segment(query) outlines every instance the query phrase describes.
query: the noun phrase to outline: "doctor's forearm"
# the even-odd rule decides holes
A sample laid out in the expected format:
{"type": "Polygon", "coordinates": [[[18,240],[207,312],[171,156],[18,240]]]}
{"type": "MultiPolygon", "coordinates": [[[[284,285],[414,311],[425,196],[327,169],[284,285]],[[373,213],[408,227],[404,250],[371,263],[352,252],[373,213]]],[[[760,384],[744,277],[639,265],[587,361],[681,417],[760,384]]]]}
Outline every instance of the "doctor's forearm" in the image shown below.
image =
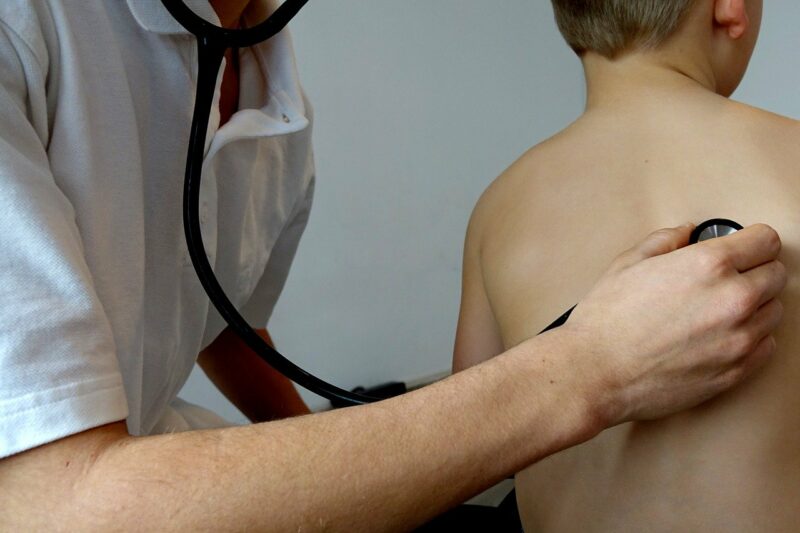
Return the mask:
{"type": "Polygon", "coordinates": [[[576,354],[564,343],[566,337],[543,336],[491,361],[430,387],[383,403],[253,426],[141,438],[123,437],[104,447],[102,453],[84,464],[85,473],[72,484],[71,498],[63,494],[40,507],[50,510],[43,518],[74,528],[217,529],[372,531],[410,529],[547,454],[592,437],[605,425],[589,407],[597,399],[592,383],[582,381],[570,370],[576,354]],[[59,500],[68,516],[55,517],[59,500]]]}
{"type": "MultiPolygon", "coordinates": [[[[540,349],[550,352],[534,357],[525,348],[430,389],[380,404],[254,427],[129,441],[104,455],[88,486],[93,493],[119,494],[120,481],[109,475],[117,464],[136,464],[134,475],[142,475],[142,465],[152,464],[151,480],[167,471],[175,486],[159,489],[152,496],[132,485],[129,497],[146,498],[140,508],[148,508],[153,528],[163,527],[177,513],[186,520],[180,527],[235,527],[289,531],[328,528],[341,531],[403,530],[420,523],[551,452],[593,436],[599,428],[587,410],[588,393],[575,395],[575,391],[586,390],[586,384],[567,380],[569,356],[551,357],[557,348],[539,340],[540,349]]],[[[141,524],[141,513],[130,516],[141,524]]]]}
{"type": "MultiPolygon", "coordinates": [[[[226,328],[208,347],[199,354],[198,364],[213,383],[233,404],[253,422],[262,422],[302,415],[311,413],[309,409],[302,399],[291,381],[267,364],[238,337],[230,328],[226,328]]],[[[254,330],[272,346],[272,342],[266,329],[254,330]]]]}
{"type": "Polygon", "coordinates": [[[754,226],[727,237],[668,254],[687,240],[691,226],[658,231],[619,257],[575,311],[567,324],[433,386],[378,404],[246,427],[141,438],[128,437],[122,424],[92,430],[0,461],[0,530],[179,529],[336,530],[340,531],[409,529],[498,480],[551,453],[592,437],[605,427],[626,421],[656,419],[694,406],[742,381],[767,362],[776,348],[772,334],[783,316],[778,296],[788,280],[784,266],[776,261],[781,239],[767,226],[754,226]]]}

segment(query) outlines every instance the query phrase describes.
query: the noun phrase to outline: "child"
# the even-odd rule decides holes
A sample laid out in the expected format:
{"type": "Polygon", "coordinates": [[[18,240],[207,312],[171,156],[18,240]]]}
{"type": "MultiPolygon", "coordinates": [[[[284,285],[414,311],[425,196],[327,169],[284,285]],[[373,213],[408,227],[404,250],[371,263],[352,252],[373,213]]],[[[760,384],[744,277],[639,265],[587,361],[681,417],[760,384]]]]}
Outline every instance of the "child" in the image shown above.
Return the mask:
{"type": "MultiPolygon", "coordinates": [[[[529,151],[487,189],[474,211],[466,238],[462,302],[454,355],[454,370],[470,367],[537,333],[583,297],[614,257],[653,229],[721,217],[749,225],[762,220],[776,229],[783,238],[782,260],[791,278],[784,294],[785,318],[777,334],[778,350],[770,365],[738,389],[688,412],[662,420],[618,426],[585,443],[539,463],[517,476],[518,503],[527,531],[798,531],[800,514],[800,329],[792,324],[800,315],[796,270],[800,267],[800,123],[728,100],[742,78],[757,40],[763,0],[553,0],[557,21],[564,36],[583,61],[588,88],[585,114],[562,132],[529,151]]],[[[763,308],[763,317],[782,312],[778,303],[763,308]]]]}

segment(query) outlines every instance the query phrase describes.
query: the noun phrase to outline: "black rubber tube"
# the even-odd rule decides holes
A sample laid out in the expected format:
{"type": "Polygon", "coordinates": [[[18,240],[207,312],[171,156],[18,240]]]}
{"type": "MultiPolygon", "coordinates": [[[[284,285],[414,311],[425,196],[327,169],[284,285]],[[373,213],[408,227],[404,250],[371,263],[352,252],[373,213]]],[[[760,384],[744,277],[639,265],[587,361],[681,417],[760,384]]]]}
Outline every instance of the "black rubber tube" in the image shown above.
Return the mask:
{"type": "MultiPolygon", "coordinates": [[[[218,281],[209,262],[202,237],[199,212],[200,194],[206,137],[217,78],[226,49],[253,45],[268,39],[282,30],[308,0],[288,0],[268,19],[252,29],[242,30],[228,30],[214,25],[197,16],[180,0],[162,0],[165,7],[185,28],[197,37],[199,66],[198,71],[197,89],[186,164],[183,199],[183,222],[188,251],[197,275],[211,302],[229,326],[262,360],[299,385],[318,395],[348,406],[377,402],[383,399],[347,391],[335,386],[313,375],[296,365],[271,346],[254,330],[240,314],[225,293],[218,281]]],[[[542,332],[561,326],[568,319],[571,309],[542,332]]]]}
{"type": "Polygon", "coordinates": [[[221,287],[208,260],[202,237],[199,213],[200,192],[206,135],[217,76],[227,46],[210,39],[198,37],[199,68],[197,94],[191,131],[184,186],[183,217],[187,245],[191,259],[198,276],[212,303],[234,332],[257,354],[271,366],[299,385],[330,400],[335,399],[348,405],[357,405],[382,400],[376,398],[346,391],[316,377],[291,362],[261,338],[238,312],[221,287]]]}
{"type": "Polygon", "coordinates": [[[272,15],[262,22],[251,28],[231,29],[219,27],[199,16],[186,6],[183,0],[162,0],[162,4],[169,12],[185,29],[201,39],[225,43],[226,47],[241,48],[252,46],[266,41],[281,31],[299,12],[304,7],[308,0],[287,0],[280,5],[272,15]]]}

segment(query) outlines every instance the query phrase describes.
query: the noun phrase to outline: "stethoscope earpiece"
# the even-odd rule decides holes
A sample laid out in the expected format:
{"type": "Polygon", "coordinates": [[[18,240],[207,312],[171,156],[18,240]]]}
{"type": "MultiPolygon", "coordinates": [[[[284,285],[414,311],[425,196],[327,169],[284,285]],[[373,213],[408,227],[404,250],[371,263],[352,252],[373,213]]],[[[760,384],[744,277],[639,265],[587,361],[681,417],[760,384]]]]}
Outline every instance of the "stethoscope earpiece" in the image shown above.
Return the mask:
{"type": "Polygon", "coordinates": [[[690,244],[695,244],[710,239],[727,236],[743,229],[743,226],[734,221],[727,219],[718,218],[706,221],[696,227],[693,231],[690,237],[690,244]]]}

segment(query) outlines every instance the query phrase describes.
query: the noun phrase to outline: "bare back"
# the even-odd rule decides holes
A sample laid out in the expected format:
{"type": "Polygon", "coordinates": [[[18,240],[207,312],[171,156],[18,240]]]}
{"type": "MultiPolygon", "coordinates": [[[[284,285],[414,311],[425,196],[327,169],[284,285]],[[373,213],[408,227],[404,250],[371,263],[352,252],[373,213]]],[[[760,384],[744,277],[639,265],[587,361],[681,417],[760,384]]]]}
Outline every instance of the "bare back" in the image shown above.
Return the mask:
{"type": "Polygon", "coordinates": [[[800,520],[800,330],[796,326],[800,312],[800,124],[709,94],[685,101],[635,106],[623,113],[589,113],[568,129],[525,155],[488,190],[476,211],[471,228],[475,261],[465,260],[465,279],[480,279],[503,347],[510,347],[537,333],[586,294],[616,255],[655,229],[719,217],[734,219],[746,226],[758,222],[768,223],[780,233],[785,244],[781,257],[791,278],[783,297],[785,320],[777,335],[779,351],[767,369],[736,390],[692,410],[661,421],[628,424],[609,429],[591,441],[547,459],[517,475],[517,487],[521,516],[528,532],[551,531],[798,531],[800,520]]]}

